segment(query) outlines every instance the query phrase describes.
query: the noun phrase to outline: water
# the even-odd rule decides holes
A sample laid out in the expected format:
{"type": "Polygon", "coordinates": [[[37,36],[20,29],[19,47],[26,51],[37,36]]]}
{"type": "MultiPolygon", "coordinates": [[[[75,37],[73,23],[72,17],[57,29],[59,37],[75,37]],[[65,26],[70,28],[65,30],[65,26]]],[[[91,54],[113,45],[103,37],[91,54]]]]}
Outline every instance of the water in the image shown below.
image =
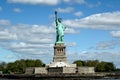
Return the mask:
{"type": "MultiPolygon", "coordinates": [[[[82,79],[85,80],[120,80],[120,79],[82,79]]],[[[23,79],[0,79],[1,80],[23,80],[23,79]]],[[[25,79],[24,80],[28,80],[29,79],[25,79]]],[[[39,78],[38,80],[40,80],[39,78]]]]}
{"type": "Polygon", "coordinates": [[[120,79],[89,79],[92,80],[120,80],[120,79]]]}

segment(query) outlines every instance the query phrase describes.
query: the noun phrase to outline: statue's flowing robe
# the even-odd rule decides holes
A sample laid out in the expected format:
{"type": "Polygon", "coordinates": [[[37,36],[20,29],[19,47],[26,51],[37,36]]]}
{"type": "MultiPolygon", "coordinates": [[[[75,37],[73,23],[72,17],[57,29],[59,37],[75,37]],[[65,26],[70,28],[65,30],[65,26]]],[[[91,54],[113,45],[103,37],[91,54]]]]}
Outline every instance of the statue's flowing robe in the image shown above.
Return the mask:
{"type": "Polygon", "coordinates": [[[64,36],[64,33],[65,27],[62,23],[58,21],[58,18],[56,21],[56,27],[57,35],[59,39],[57,39],[57,41],[61,41],[63,36],[64,36]]]}

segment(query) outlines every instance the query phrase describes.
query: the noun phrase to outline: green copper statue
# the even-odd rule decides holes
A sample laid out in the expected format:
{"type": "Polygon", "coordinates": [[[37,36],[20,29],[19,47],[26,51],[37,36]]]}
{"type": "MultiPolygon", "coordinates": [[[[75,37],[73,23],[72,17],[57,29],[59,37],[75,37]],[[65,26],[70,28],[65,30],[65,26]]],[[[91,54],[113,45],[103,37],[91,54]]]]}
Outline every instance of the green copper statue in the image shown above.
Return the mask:
{"type": "Polygon", "coordinates": [[[56,39],[56,43],[64,43],[63,40],[64,36],[64,32],[66,28],[61,22],[62,22],[62,19],[61,18],[57,18],[57,11],[55,11],[55,15],[56,21],[55,19],[56,25],[56,34],[57,32],[56,36],[57,34],[56,39]]]}

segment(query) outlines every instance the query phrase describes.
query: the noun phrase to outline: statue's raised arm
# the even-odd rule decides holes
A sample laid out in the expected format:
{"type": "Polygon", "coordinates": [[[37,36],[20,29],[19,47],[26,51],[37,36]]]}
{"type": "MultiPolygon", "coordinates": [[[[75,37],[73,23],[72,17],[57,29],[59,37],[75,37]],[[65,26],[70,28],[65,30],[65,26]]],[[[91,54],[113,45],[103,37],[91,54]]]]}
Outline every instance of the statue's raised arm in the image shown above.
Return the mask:
{"type": "Polygon", "coordinates": [[[55,11],[55,17],[56,27],[58,24],[58,20],[57,15],[57,11],[55,11]]]}
{"type": "Polygon", "coordinates": [[[56,39],[56,43],[65,43],[63,41],[65,28],[66,28],[62,23],[61,24],[62,20],[61,18],[57,18],[57,11],[55,11],[55,16],[56,28],[56,36],[57,34],[56,39]]]}
{"type": "Polygon", "coordinates": [[[57,19],[57,11],[55,11],[55,19],[57,19]]]}

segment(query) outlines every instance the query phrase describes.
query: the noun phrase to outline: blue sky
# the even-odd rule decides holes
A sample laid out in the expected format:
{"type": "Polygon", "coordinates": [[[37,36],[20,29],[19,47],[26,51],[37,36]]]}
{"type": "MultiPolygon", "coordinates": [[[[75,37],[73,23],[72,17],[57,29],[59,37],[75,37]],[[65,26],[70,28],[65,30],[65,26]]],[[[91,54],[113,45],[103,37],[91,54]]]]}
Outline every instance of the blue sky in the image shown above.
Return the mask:
{"type": "Polygon", "coordinates": [[[63,19],[63,23],[67,28],[65,32],[65,34],[64,41],[67,47],[66,52],[67,57],[70,62],[72,63],[73,61],[81,59],[82,60],[96,60],[113,62],[116,66],[120,68],[120,59],[119,61],[120,53],[120,4],[119,6],[120,0],[0,0],[0,61],[10,62],[13,61],[20,59],[40,59],[45,63],[47,64],[51,62],[53,57],[53,48],[55,41],[55,24],[54,11],[57,10],[58,12],[58,16],[63,19]]]}

